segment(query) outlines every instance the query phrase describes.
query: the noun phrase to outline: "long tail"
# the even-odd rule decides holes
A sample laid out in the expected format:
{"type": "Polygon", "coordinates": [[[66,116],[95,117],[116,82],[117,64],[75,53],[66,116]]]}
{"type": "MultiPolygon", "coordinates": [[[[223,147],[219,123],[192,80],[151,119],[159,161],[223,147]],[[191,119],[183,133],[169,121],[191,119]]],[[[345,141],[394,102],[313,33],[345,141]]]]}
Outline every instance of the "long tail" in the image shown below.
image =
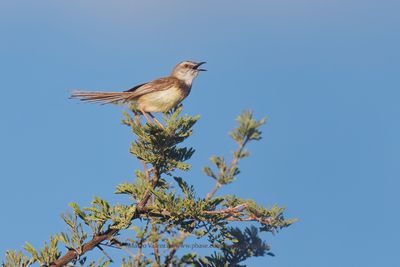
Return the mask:
{"type": "Polygon", "coordinates": [[[130,92],[101,92],[81,91],[73,91],[70,98],[75,98],[85,102],[109,104],[110,103],[126,102],[128,100],[132,99],[132,93],[130,92]]]}

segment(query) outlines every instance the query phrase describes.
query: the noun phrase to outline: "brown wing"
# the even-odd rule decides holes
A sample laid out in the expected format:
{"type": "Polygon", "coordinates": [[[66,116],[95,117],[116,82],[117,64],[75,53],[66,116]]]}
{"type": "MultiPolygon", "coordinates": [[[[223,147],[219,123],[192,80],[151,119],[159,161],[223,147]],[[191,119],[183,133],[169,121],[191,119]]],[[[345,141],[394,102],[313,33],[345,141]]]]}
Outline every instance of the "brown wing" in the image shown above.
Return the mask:
{"type": "Polygon", "coordinates": [[[132,92],[139,88],[140,87],[148,83],[144,83],[137,85],[123,92],[132,92]]]}
{"type": "Polygon", "coordinates": [[[176,78],[172,77],[163,77],[165,78],[160,78],[150,82],[140,85],[136,86],[131,89],[127,91],[132,94],[130,94],[130,98],[136,98],[149,93],[166,90],[174,86],[178,86],[180,85],[180,81],[176,78]]]}

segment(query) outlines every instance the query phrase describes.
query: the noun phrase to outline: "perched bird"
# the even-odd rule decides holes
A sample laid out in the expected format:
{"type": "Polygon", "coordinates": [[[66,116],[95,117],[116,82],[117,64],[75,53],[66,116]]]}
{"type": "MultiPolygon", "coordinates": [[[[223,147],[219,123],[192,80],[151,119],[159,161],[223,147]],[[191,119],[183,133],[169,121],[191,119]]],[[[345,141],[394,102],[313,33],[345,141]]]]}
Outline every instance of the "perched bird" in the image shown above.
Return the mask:
{"type": "Polygon", "coordinates": [[[104,92],[82,91],[73,91],[70,98],[76,98],[86,102],[96,102],[106,104],[131,103],[142,113],[149,123],[151,123],[150,118],[146,115],[149,114],[162,128],[162,125],[150,112],[165,112],[176,106],[189,95],[194,78],[196,78],[200,71],[207,71],[199,67],[207,62],[201,62],[197,63],[192,61],[183,61],[175,66],[170,76],[156,79],[152,81],[135,86],[128,90],[121,92],[104,92]]]}

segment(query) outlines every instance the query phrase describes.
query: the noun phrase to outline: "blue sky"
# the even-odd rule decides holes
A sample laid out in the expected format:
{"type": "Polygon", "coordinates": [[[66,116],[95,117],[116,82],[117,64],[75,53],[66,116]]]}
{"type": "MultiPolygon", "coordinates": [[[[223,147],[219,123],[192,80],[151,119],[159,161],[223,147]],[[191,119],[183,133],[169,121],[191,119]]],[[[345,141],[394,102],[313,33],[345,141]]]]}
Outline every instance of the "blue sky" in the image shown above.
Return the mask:
{"type": "Polygon", "coordinates": [[[184,101],[185,113],[202,115],[189,144],[198,149],[192,161],[193,170],[188,179],[204,195],[213,185],[200,171],[212,154],[226,154],[234,148],[226,133],[234,127],[234,118],[241,110],[251,108],[258,117],[269,116],[262,142],[251,145],[252,157],[241,163],[242,173],[237,181],[220,191],[254,199],[265,206],[276,204],[287,206],[287,217],[299,217],[299,222],[275,236],[267,238],[277,256],[255,259],[248,262],[249,266],[395,266],[400,231],[396,224],[400,219],[398,208],[400,132],[399,86],[400,82],[400,33],[399,2],[386,0],[287,1],[102,1],[29,1],[15,0],[0,2],[0,84],[2,95],[0,110],[0,173],[1,181],[0,208],[3,215],[0,221],[0,252],[3,256],[6,249],[19,249],[27,240],[38,247],[51,234],[66,230],[58,215],[67,210],[68,202],[75,201],[84,206],[96,195],[115,201],[119,199],[111,194],[119,182],[132,179],[133,170],[141,167],[127,152],[132,137],[128,129],[120,124],[122,108],[81,104],[67,99],[69,89],[121,90],[169,73],[176,63],[185,59],[207,61],[208,72],[201,75],[195,82],[191,95],[184,101]]]}

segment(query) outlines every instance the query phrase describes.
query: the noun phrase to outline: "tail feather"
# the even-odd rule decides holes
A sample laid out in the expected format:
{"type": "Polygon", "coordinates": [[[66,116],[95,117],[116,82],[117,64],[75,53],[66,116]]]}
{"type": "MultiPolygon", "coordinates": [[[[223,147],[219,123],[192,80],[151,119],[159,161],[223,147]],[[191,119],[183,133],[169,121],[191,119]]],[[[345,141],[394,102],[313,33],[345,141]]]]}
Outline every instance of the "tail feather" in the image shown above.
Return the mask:
{"type": "Polygon", "coordinates": [[[70,98],[73,98],[78,99],[85,102],[96,103],[101,103],[105,104],[122,102],[126,102],[126,101],[131,99],[132,95],[132,93],[128,92],[102,92],[82,91],[73,91],[70,98]]]}

